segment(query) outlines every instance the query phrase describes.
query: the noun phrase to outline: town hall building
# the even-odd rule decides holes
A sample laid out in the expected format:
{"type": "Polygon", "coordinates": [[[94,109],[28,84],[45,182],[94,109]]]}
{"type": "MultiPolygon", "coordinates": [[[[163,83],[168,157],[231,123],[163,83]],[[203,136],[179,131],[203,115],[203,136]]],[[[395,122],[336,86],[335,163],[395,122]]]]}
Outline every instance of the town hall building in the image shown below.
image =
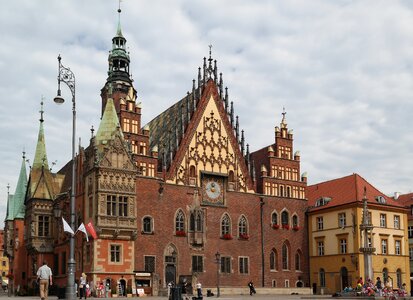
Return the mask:
{"type": "Polygon", "coordinates": [[[252,152],[246,141],[227,89],[210,50],[208,58],[204,58],[189,91],[183,93],[182,98],[145,125],[141,121],[143,112],[135,90],[130,70],[131,60],[119,22],[108,59],[108,77],[101,90],[102,107],[96,107],[96,113],[102,117],[97,131],[92,130],[89,144],[85,147],[79,146],[75,161],[70,161],[55,174],[50,170],[46,148],[47,132],[47,115],[41,110],[39,130],[35,156],[27,178],[24,157],[16,194],[10,195],[4,235],[13,288],[28,291],[34,287],[37,269],[45,259],[53,270],[55,286],[64,287],[67,281],[67,262],[69,255],[69,237],[63,230],[62,218],[70,220],[70,191],[73,162],[76,168],[76,188],[75,192],[76,228],[82,223],[92,222],[97,232],[97,239],[79,234],[75,236],[76,280],[84,271],[94,286],[101,282],[110,286],[111,292],[120,295],[135,294],[139,288],[149,295],[162,295],[170,284],[187,283],[188,290],[198,282],[215,293],[219,285],[222,294],[231,289],[247,290],[247,282],[252,280],[258,288],[271,289],[275,292],[309,291],[309,266],[306,221],[307,198],[306,193],[307,177],[300,175],[300,153],[294,150],[292,130],[288,127],[285,111],[275,123],[275,130],[266,147],[252,152]]]}

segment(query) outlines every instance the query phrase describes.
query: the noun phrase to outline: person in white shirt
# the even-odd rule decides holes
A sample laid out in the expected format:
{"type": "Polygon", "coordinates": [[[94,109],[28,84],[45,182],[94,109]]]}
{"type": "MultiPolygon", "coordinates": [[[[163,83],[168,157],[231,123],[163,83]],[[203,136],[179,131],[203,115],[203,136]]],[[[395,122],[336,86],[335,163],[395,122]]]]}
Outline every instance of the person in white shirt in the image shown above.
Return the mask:
{"type": "Polygon", "coordinates": [[[42,266],[38,269],[37,274],[37,276],[39,280],[40,294],[41,300],[47,300],[48,298],[48,292],[49,284],[52,285],[52,273],[51,268],[47,266],[47,262],[45,261],[44,261],[42,266]]]}

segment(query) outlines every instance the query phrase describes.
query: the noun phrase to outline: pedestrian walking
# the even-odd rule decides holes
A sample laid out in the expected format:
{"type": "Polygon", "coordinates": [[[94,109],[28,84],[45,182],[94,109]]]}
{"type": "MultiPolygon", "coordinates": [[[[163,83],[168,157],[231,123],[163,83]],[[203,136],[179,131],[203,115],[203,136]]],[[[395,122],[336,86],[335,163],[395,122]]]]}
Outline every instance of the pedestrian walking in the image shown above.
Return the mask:
{"type": "Polygon", "coordinates": [[[38,269],[37,273],[37,277],[39,281],[40,294],[41,300],[47,300],[48,298],[48,291],[49,285],[53,285],[52,278],[52,272],[46,261],[44,261],[42,266],[38,269]]]}
{"type": "Polygon", "coordinates": [[[251,295],[256,294],[256,292],[253,282],[254,281],[250,281],[248,284],[248,286],[250,290],[250,296],[253,296],[251,295]]]}

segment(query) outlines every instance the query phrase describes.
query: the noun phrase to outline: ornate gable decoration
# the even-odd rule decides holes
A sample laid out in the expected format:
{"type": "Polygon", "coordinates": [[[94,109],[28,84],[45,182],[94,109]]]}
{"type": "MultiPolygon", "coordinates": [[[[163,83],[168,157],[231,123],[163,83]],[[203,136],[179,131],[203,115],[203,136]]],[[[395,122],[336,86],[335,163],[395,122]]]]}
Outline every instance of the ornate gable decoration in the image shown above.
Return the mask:
{"type": "Polygon", "coordinates": [[[101,154],[101,158],[99,161],[99,166],[102,167],[108,168],[121,169],[125,171],[136,171],[136,168],[132,161],[132,160],[126,148],[126,145],[122,137],[117,135],[106,144],[102,153],[101,154]]]}
{"type": "Polygon", "coordinates": [[[201,186],[200,172],[217,173],[221,175],[228,176],[228,190],[247,191],[246,175],[243,174],[240,163],[244,158],[239,156],[237,151],[234,151],[230,136],[231,132],[227,132],[215,101],[212,95],[210,95],[202,116],[199,121],[187,147],[182,161],[177,169],[176,176],[173,181],[179,184],[187,184],[201,186]]]}

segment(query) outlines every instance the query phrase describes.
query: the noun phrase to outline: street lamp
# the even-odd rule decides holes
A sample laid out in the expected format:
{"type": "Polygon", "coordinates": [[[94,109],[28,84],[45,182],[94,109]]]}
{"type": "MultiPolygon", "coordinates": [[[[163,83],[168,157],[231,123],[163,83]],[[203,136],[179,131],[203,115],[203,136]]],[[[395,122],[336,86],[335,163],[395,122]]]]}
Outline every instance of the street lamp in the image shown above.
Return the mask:
{"type": "Polygon", "coordinates": [[[221,265],[221,254],[218,252],[217,251],[215,255],[217,267],[217,297],[220,297],[220,282],[219,269],[221,265]]]}
{"type": "MultiPolygon", "coordinates": [[[[64,67],[61,63],[61,57],[59,54],[58,59],[58,86],[57,95],[54,99],[54,103],[61,104],[65,101],[61,95],[60,84],[62,82],[66,84],[69,88],[72,94],[72,109],[73,115],[72,138],[72,172],[70,200],[70,225],[73,231],[75,228],[75,176],[75,144],[76,122],[75,88],[75,77],[73,72],[68,68],[64,67]]],[[[76,300],[75,281],[75,261],[74,257],[75,243],[74,237],[72,234],[69,239],[70,243],[69,253],[68,268],[68,272],[66,292],[66,299],[71,300],[76,300]]]]}

